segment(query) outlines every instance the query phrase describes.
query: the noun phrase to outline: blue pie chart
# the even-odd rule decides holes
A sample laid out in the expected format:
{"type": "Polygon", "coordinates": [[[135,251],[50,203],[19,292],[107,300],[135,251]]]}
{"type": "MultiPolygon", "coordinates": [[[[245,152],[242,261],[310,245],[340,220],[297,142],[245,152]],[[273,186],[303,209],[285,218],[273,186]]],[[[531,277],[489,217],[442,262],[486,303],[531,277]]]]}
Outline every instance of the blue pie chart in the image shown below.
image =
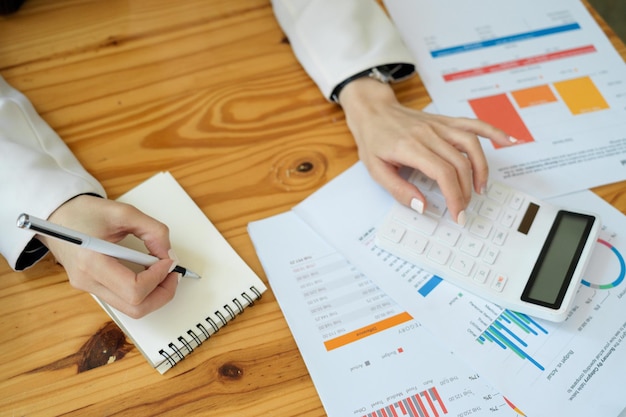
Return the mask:
{"type": "Polygon", "coordinates": [[[598,239],[597,242],[606,247],[615,255],[618,261],[620,266],[619,271],[616,278],[610,283],[600,284],[594,283],[584,279],[581,282],[581,284],[591,288],[598,289],[609,289],[614,288],[621,284],[624,279],[626,275],[626,264],[622,255],[615,247],[608,242],[602,239],[598,239]]]}

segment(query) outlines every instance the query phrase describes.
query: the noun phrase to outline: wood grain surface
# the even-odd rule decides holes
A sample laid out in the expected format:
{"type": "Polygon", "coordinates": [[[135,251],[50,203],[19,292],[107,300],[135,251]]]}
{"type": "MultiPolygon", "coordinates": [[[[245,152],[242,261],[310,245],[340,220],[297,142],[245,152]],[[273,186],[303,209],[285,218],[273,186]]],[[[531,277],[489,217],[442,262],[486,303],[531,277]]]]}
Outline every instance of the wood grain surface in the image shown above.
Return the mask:
{"type": "MultiPolygon", "coordinates": [[[[160,171],[169,170],[252,269],[268,283],[246,231],[248,222],[286,211],[357,161],[356,147],[346,127],[341,109],[326,101],[296,61],[287,40],[277,24],[268,0],[189,0],[181,3],[163,0],[26,0],[19,13],[0,18],[0,75],[29,98],[45,120],[58,132],[86,168],[103,184],[112,199],[160,171]]],[[[49,257],[24,273],[13,272],[4,260],[0,260],[0,416],[101,415],[321,416],[325,414],[305,366],[271,290],[250,309],[164,376],[153,370],[90,296],[72,288],[62,267],[49,257]]],[[[418,77],[395,86],[403,102],[420,109],[431,101],[418,77]]],[[[597,188],[595,192],[626,213],[626,182],[597,188]]],[[[623,43],[608,33],[623,57],[626,53],[623,43]]]]}

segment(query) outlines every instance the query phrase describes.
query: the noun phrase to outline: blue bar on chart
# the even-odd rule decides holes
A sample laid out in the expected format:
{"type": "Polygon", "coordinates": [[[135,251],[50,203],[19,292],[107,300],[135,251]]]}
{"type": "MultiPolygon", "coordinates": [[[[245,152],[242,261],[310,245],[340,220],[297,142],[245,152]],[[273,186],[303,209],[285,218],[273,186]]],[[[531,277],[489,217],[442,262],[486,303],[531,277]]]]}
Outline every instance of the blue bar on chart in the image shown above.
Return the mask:
{"type": "Polygon", "coordinates": [[[426,390],[398,401],[380,409],[362,416],[365,417],[399,417],[403,416],[416,417],[427,417],[431,416],[438,417],[447,414],[448,412],[436,388],[432,387],[426,390]]]}
{"type": "Polygon", "coordinates": [[[479,41],[431,51],[431,57],[436,58],[453,54],[466,52],[489,47],[515,42],[542,37],[579,29],[582,27],[577,23],[569,23],[563,25],[511,35],[479,41]]]}
{"type": "Polygon", "coordinates": [[[441,281],[442,283],[442,278],[439,277],[435,275],[433,275],[418,291],[418,293],[424,297],[426,297],[441,281]]]}

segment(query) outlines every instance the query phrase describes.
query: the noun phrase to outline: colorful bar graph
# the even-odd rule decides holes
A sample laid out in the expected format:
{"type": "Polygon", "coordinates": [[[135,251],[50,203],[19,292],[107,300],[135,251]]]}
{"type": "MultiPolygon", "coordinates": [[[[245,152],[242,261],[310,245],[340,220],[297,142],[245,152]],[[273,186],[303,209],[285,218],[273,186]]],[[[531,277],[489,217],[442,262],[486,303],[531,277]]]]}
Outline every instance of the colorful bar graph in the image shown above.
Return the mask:
{"type": "Polygon", "coordinates": [[[553,83],[555,88],[573,115],[579,115],[585,113],[608,109],[609,105],[593,82],[590,77],[587,76],[553,83]]]}
{"type": "Polygon", "coordinates": [[[447,409],[435,387],[432,387],[417,394],[405,398],[387,406],[365,415],[362,417],[398,417],[402,416],[417,417],[428,417],[432,416],[437,417],[448,413],[447,409]]]}
{"type": "MultiPolygon", "coordinates": [[[[522,119],[506,94],[500,94],[469,100],[469,104],[478,118],[492,125],[501,129],[519,141],[524,142],[533,142],[534,139],[522,119]]],[[[498,148],[496,144],[493,145],[498,148]]]]}
{"type": "Polygon", "coordinates": [[[527,353],[528,344],[523,337],[528,335],[537,336],[549,333],[543,327],[529,316],[509,310],[505,310],[494,322],[477,340],[481,345],[489,342],[493,343],[504,350],[509,350],[517,355],[520,359],[527,360],[540,370],[545,370],[544,366],[527,353]]]}
{"type": "Polygon", "coordinates": [[[404,312],[391,317],[342,335],[324,342],[327,351],[329,351],[351,343],[387,329],[402,323],[412,320],[412,318],[408,313],[404,312]]]}

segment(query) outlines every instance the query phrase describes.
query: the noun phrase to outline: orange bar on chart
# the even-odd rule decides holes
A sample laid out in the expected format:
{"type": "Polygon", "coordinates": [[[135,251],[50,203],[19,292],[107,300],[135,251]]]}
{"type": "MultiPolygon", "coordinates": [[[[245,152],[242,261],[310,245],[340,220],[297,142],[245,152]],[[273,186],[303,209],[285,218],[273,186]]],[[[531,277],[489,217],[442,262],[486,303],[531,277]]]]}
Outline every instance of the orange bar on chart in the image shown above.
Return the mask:
{"type": "Polygon", "coordinates": [[[511,94],[518,106],[518,107],[523,108],[534,106],[557,101],[556,97],[548,85],[535,86],[537,87],[528,88],[511,92],[511,94]]]}
{"type": "Polygon", "coordinates": [[[568,107],[571,113],[576,115],[610,108],[608,104],[591,79],[588,76],[554,83],[555,88],[562,99],[568,107]]]}
{"type": "MultiPolygon", "coordinates": [[[[522,142],[534,142],[534,139],[515,108],[505,93],[492,96],[469,100],[469,104],[478,118],[504,131],[511,136],[522,142]]],[[[502,147],[493,142],[495,148],[502,147]]]]}
{"type": "Polygon", "coordinates": [[[412,316],[405,312],[404,312],[388,318],[340,336],[333,339],[327,340],[324,344],[328,352],[329,351],[351,343],[387,329],[399,324],[412,320],[412,316]]]}

